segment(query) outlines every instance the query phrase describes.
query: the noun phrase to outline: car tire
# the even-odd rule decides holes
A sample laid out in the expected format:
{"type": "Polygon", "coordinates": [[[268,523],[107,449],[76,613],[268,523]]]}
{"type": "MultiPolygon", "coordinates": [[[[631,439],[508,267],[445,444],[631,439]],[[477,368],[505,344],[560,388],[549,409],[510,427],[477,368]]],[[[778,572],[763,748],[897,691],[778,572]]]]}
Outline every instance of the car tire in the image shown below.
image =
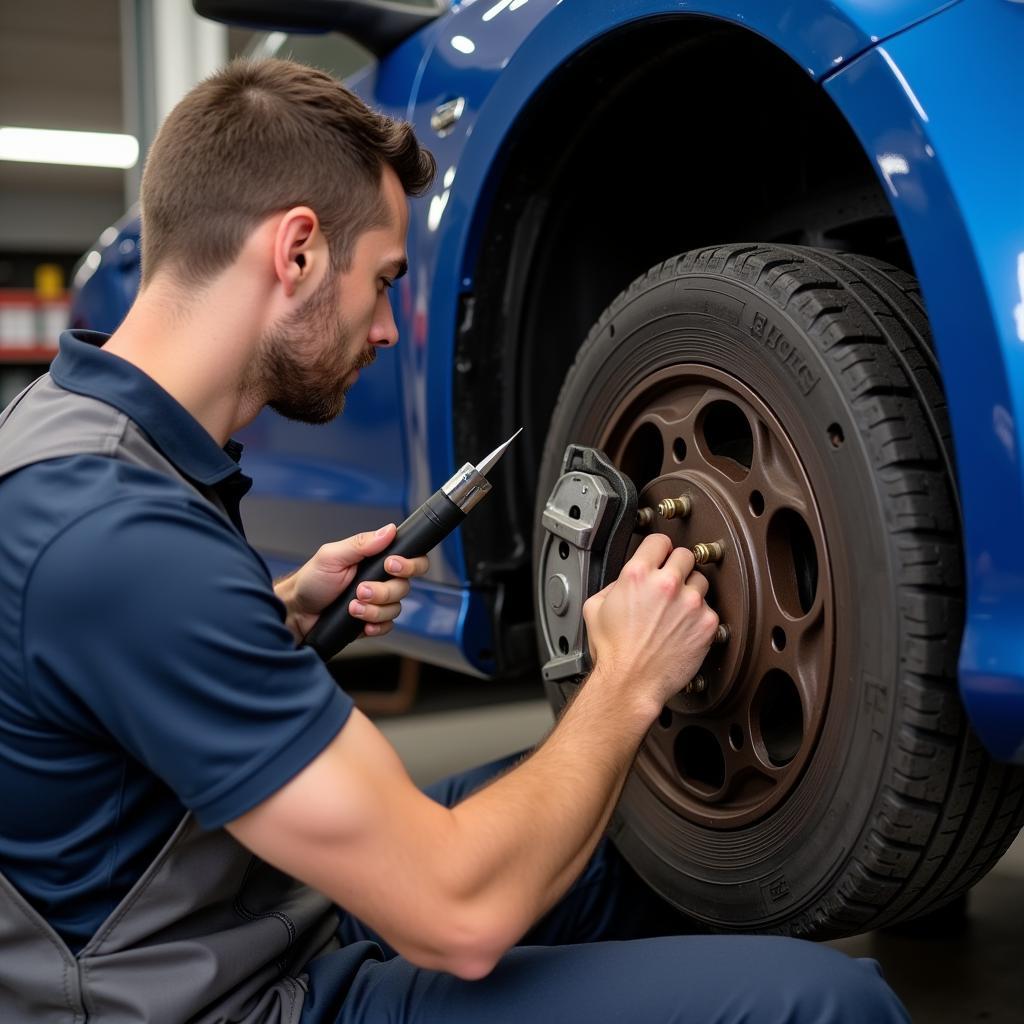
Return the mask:
{"type": "MultiPolygon", "coordinates": [[[[658,520],[679,545],[726,538],[723,562],[705,567],[716,608],[734,630],[728,647],[709,656],[707,693],[682,695],[665,710],[642,746],[613,819],[610,835],[637,872],[668,901],[715,929],[830,938],[912,918],[954,900],[992,867],[1024,824],[1024,771],[992,762],[972,732],[957,693],[957,668],[964,607],[963,557],[950,428],[918,283],[908,274],[871,258],[797,246],[735,244],[691,251],[652,268],[612,302],[587,337],[565,381],[551,421],[540,472],[537,523],[569,442],[600,446],[636,481],[642,504],[680,488],[694,494],[694,522],[658,520]]],[[[556,711],[571,697],[572,686],[547,684],[556,711]]],[[[535,573],[542,529],[536,527],[535,573]]]]}

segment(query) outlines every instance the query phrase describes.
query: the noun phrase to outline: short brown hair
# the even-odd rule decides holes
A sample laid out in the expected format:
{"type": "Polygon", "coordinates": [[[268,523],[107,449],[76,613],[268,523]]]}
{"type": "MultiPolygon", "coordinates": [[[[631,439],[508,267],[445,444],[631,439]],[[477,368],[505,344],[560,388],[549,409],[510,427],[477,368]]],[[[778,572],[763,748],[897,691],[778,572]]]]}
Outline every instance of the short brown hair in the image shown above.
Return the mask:
{"type": "Polygon", "coordinates": [[[347,268],[355,241],[363,232],[386,221],[387,212],[379,189],[384,164],[393,168],[408,195],[419,195],[431,186],[435,172],[434,158],[417,142],[411,126],[375,112],[329,73],[285,59],[236,59],[192,89],[168,115],[150,149],[141,183],[142,280],[145,285],[160,267],[169,266],[182,282],[197,284],[220,272],[236,259],[246,238],[266,217],[294,206],[307,205],[317,213],[336,270],[347,268]]]}

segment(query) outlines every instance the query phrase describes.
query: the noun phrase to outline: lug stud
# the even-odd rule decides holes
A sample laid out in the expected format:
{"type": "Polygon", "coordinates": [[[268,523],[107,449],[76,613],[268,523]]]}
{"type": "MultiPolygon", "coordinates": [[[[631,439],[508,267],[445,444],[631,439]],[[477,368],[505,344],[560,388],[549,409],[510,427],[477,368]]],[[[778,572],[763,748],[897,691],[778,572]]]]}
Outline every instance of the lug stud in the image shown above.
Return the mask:
{"type": "Polygon", "coordinates": [[[720,561],[724,554],[724,544],[720,542],[709,542],[707,543],[698,543],[693,546],[692,551],[694,556],[695,564],[700,565],[720,561]]]}
{"type": "Polygon", "coordinates": [[[683,693],[687,695],[693,695],[703,693],[706,689],[707,684],[704,676],[699,672],[683,686],[683,693]]]}
{"type": "Polygon", "coordinates": [[[728,642],[731,636],[731,632],[727,624],[720,624],[716,629],[715,633],[712,640],[712,644],[723,644],[728,642]]]}
{"type": "Polygon", "coordinates": [[[655,516],[654,510],[648,507],[638,508],[637,517],[637,522],[636,524],[638,529],[648,527],[653,523],[655,516]]]}
{"type": "Polygon", "coordinates": [[[678,497],[665,499],[659,502],[657,506],[657,513],[665,519],[684,518],[690,515],[692,508],[692,498],[686,494],[678,497]]]}

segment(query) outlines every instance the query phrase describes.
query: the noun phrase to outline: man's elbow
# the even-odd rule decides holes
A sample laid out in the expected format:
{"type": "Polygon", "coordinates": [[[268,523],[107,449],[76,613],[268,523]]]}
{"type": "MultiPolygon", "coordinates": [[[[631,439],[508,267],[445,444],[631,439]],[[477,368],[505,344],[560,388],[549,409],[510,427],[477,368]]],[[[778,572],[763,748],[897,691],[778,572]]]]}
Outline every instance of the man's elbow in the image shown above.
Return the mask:
{"type": "Polygon", "coordinates": [[[446,916],[443,922],[439,922],[437,931],[429,945],[431,949],[409,950],[404,953],[407,959],[424,968],[443,971],[466,981],[480,980],[490,974],[515,940],[508,936],[508,929],[478,913],[456,912],[446,916]]]}

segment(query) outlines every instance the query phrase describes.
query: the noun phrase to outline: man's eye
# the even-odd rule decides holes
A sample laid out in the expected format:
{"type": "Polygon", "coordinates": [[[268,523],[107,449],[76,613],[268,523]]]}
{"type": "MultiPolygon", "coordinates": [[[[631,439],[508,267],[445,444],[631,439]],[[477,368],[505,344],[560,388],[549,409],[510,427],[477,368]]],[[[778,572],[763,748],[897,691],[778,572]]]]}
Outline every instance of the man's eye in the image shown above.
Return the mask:
{"type": "Polygon", "coordinates": [[[392,289],[394,283],[392,280],[385,278],[381,278],[380,282],[384,289],[392,289]]]}

